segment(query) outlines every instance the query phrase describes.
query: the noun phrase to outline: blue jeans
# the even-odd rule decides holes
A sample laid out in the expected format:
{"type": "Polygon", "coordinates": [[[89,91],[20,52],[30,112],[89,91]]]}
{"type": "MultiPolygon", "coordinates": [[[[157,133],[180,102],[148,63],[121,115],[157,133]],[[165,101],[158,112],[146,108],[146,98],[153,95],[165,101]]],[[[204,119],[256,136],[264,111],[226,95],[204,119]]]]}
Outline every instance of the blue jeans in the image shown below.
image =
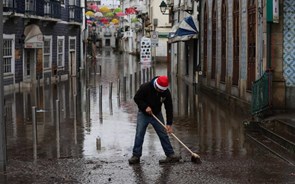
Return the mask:
{"type": "MultiPolygon", "coordinates": [[[[161,144],[166,156],[169,156],[175,153],[169,139],[169,137],[165,129],[154,117],[147,115],[146,115],[140,111],[139,111],[137,115],[137,123],[135,139],[133,150],[133,156],[141,157],[142,155],[142,146],[144,141],[144,137],[146,132],[147,126],[148,128],[149,123],[151,123],[157,134],[160,140],[161,144]]],[[[163,119],[162,113],[160,113],[156,115],[161,122],[164,122],[163,119]]]]}

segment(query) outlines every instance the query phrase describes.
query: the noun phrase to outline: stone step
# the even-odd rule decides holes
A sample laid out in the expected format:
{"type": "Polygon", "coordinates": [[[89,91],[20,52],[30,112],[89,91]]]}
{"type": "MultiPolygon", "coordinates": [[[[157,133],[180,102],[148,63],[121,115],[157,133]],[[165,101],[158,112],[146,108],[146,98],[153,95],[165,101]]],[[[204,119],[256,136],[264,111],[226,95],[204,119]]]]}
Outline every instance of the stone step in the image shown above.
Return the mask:
{"type": "Polygon", "coordinates": [[[247,137],[248,137],[260,146],[264,148],[272,153],[283,160],[290,164],[295,166],[295,155],[287,150],[286,148],[277,143],[270,139],[266,136],[259,130],[256,129],[256,131],[250,131],[252,130],[246,132],[247,137]]]}
{"type": "Polygon", "coordinates": [[[275,119],[273,120],[272,120],[261,123],[258,124],[260,129],[263,134],[274,142],[284,147],[290,152],[294,154],[295,152],[295,123],[294,123],[291,121],[275,119]]]}

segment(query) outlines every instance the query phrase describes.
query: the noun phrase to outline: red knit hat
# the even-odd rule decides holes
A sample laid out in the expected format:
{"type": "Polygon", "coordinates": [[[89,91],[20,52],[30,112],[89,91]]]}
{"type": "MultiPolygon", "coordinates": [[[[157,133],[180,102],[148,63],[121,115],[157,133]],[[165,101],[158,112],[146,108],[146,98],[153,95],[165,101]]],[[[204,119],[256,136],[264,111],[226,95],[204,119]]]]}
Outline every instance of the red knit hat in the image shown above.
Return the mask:
{"type": "Polygon", "coordinates": [[[166,76],[160,76],[156,79],[155,80],[155,84],[157,87],[158,88],[164,91],[165,90],[168,88],[169,82],[168,77],[166,76]]]}

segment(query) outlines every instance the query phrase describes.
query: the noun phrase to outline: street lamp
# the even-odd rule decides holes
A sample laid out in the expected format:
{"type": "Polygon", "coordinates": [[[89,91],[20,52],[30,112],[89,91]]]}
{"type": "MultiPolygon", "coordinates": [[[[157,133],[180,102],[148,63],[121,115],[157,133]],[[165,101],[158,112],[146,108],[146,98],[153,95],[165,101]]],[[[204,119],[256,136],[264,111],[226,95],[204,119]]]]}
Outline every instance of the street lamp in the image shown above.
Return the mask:
{"type": "Polygon", "coordinates": [[[165,0],[163,0],[160,5],[159,8],[160,6],[160,10],[163,15],[169,15],[169,13],[166,13],[166,11],[168,7],[166,3],[163,1],[165,0]]]}

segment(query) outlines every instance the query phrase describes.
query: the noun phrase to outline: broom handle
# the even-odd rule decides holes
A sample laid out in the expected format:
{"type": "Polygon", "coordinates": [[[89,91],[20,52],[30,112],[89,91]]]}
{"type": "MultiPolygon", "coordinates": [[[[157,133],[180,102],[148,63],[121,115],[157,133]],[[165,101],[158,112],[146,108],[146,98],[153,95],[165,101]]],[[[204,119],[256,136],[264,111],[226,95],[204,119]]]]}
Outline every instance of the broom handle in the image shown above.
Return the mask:
{"type": "MultiPolygon", "coordinates": [[[[196,153],[194,153],[180,140],[174,133],[170,133],[177,141],[189,151],[192,155],[194,154],[196,153]]],[[[166,125],[165,127],[164,123],[162,123],[153,113],[152,115],[166,130],[166,125]]]]}

